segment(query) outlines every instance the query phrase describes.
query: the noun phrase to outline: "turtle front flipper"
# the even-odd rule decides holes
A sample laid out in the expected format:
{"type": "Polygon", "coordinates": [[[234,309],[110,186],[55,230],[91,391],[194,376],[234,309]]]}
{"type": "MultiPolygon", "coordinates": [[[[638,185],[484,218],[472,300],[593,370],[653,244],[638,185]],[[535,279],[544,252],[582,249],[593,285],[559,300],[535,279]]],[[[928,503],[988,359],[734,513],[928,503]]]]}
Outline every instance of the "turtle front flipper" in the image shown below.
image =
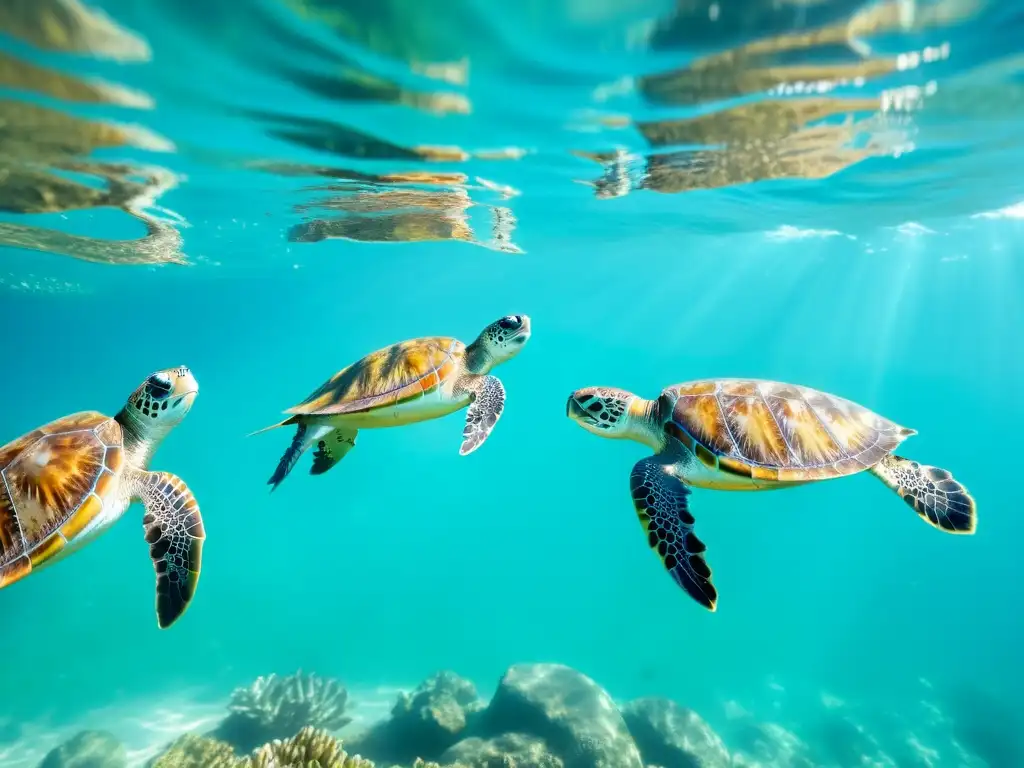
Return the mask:
{"type": "Polygon", "coordinates": [[[871,469],[872,473],[896,493],[927,523],[948,533],[961,534],[974,534],[976,529],[976,503],[965,487],[946,470],[921,464],[889,453],[871,469]]]}
{"type": "Polygon", "coordinates": [[[134,480],[131,494],[140,499],[146,508],[143,520],[146,541],[150,546],[150,553],[156,573],[156,610],[159,628],[167,629],[184,613],[193,598],[200,575],[202,551],[205,533],[198,503],[183,480],[168,472],[139,472],[134,480]]]}
{"type": "Polygon", "coordinates": [[[480,447],[490,434],[503,412],[505,400],[505,390],[500,380],[492,374],[478,377],[470,377],[468,382],[464,385],[467,391],[474,393],[474,399],[467,412],[460,455],[465,456],[480,447]]]}
{"type": "Polygon", "coordinates": [[[318,441],[316,450],[313,455],[313,462],[310,472],[313,476],[325,473],[342,460],[355,445],[357,430],[353,429],[336,428],[318,441]]]}
{"type": "Polygon", "coordinates": [[[647,535],[649,546],[655,551],[674,580],[689,596],[709,610],[716,611],[717,592],[711,581],[711,572],[702,553],[707,547],[692,533],[695,521],[688,508],[689,488],[668,471],[668,467],[656,456],[641,460],[633,468],[630,479],[630,487],[635,509],[647,535]]]}

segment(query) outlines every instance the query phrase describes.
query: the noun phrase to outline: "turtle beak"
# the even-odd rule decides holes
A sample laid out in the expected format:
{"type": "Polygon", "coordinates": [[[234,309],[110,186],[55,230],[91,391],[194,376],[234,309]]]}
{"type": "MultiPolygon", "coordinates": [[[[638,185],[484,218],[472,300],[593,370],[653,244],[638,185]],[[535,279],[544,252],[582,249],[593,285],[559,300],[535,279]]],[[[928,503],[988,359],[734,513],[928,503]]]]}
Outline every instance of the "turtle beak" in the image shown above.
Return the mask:
{"type": "Polygon", "coordinates": [[[589,414],[577,400],[574,394],[569,396],[566,405],[566,416],[575,421],[582,421],[586,422],[591,420],[589,414]]]}
{"type": "Polygon", "coordinates": [[[529,339],[531,335],[531,322],[529,316],[525,315],[517,315],[516,318],[519,322],[519,326],[509,341],[519,347],[525,344],[529,339]]]}
{"type": "Polygon", "coordinates": [[[198,382],[188,367],[181,367],[175,370],[176,374],[172,390],[172,396],[189,396],[193,397],[198,394],[199,388],[198,382]]]}
{"type": "Polygon", "coordinates": [[[521,326],[516,338],[521,343],[523,343],[531,337],[531,318],[527,315],[521,315],[521,326]]]}
{"type": "Polygon", "coordinates": [[[170,396],[175,407],[185,406],[185,408],[190,408],[198,394],[199,388],[198,382],[188,367],[182,367],[175,369],[175,374],[172,389],[170,396]]]}

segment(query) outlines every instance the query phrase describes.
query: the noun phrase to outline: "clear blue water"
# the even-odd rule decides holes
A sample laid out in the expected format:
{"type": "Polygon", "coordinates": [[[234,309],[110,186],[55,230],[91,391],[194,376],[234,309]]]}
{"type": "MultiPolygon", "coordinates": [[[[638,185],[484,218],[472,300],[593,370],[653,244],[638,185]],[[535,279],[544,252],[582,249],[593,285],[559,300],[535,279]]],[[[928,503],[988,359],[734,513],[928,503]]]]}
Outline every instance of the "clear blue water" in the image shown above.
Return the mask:
{"type": "MultiPolygon", "coordinates": [[[[1024,6],[991,3],[946,24],[861,36],[872,48],[865,58],[833,44],[775,54],[804,67],[884,61],[928,49],[919,66],[829,89],[823,127],[857,123],[856,136],[779,139],[747,118],[740,140],[711,136],[704,155],[679,161],[691,190],[667,194],[635,180],[651,147],[634,127],[610,128],[596,116],[624,115],[635,121],[677,120],[770,98],[804,99],[794,82],[774,97],[764,87],[667,105],[622,85],[601,101],[594,90],[625,77],[680,68],[717,51],[850,18],[857,5],[838,1],[769,12],[751,0],[710,22],[702,5],[674,43],[656,35],[627,46],[645,20],[669,16],[671,2],[529,3],[518,9],[468,2],[426,3],[404,16],[335,2],[375,36],[369,43],[271,0],[157,5],[110,0],[91,4],[148,43],[146,59],[121,63],[93,54],[45,50],[12,36],[2,41],[6,54],[85,79],[100,77],[148,95],[151,108],[76,103],[14,81],[3,98],[99,121],[136,124],[167,140],[166,152],[127,146],[95,149],[95,159],[160,166],[178,178],[149,212],[180,231],[187,266],[83,262],[81,247],[4,248],[0,305],[4,355],[0,440],[6,441],[65,413],[95,408],[113,414],[152,369],[188,364],[202,386],[195,407],[160,450],[153,465],[186,478],[202,506],[208,536],[197,599],[181,622],[161,633],[153,621],[153,582],[136,505],[106,536],[61,564],[0,592],[0,718],[68,723],[106,707],[199,689],[214,700],[261,674],[311,670],[357,688],[412,685],[438,669],[453,669],[486,691],[515,662],[554,661],[576,667],[621,699],[653,694],[678,700],[725,729],[727,701],[813,737],[822,691],[862,708],[866,721],[896,710],[909,722],[924,699],[960,719],[961,741],[993,768],[1017,766],[1023,676],[1017,437],[1024,428],[1024,366],[1019,337],[1024,321],[1022,134],[1024,6]],[[901,453],[954,471],[979,502],[975,537],[941,536],[866,474],[768,495],[695,491],[692,507],[720,595],[719,612],[705,613],[674,585],[647,547],[628,496],[628,474],[646,448],[589,436],[565,418],[565,398],[574,388],[603,383],[655,398],[663,386],[690,379],[740,376],[800,383],[851,399],[918,431],[901,453]],[[357,448],[326,477],[309,477],[304,462],[272,496],[265,485],[291,432],[246,437],[361,355],[401,339],[437,334],[471,341],[488,322],[514,311],[531,314],[534,335],[521,356],[496,370],[509,393],[506,410],[490,439],[471,457],[458,456],[463,414],[394,430],[363,431],[357,448]],[[382,187],[348,177],[415,171],[466,174],[476,242],[408,241],[390,223],[369,239],[289,240],[295,225],[339,212],[295,207],[382,187]],[[343,126],[394,144],[523,149],[519,159],[366,158],[359,147],[305,145],[279,130],[285,118],[343,126]],[[390,81],[396,89],[459,93],[472,112],[440,115],[371,95],[313,93],[288,72],[337,78],[344,67],[390,81]],[[572,152],[615,152],[633,153],[634,190],[615,198],[594,195],[603,167],[572,152]],[[420,60],[469,61],[469,85],[430,82],[380,40],[416,50],[420,60]],[[838,105],[830,99],[886,100],[906,86],[922,90],[919,108],[895,113],[838,105]],[[490,248],[495,205],[514,213],[514,249],[490,248]],[[253,160],[329,167],[335,177],[245,168],[253,160]],[[807,170],[872,141],[886,150],[838,164],[831,175],[807,170]],[[807,162],[776,174],[757,164],[798,156],[807,162]],[[712,185],[700,169],[717,162],[731,169],[712,185]],[[518,191],[506,199],[477,178],[518,191]]],[[[108,241],[141,237],[141,222],[114,208],[2,214],[7,223],[108,241]]],[[[8,169],[58,165],[8,148],[8,169]]]]}

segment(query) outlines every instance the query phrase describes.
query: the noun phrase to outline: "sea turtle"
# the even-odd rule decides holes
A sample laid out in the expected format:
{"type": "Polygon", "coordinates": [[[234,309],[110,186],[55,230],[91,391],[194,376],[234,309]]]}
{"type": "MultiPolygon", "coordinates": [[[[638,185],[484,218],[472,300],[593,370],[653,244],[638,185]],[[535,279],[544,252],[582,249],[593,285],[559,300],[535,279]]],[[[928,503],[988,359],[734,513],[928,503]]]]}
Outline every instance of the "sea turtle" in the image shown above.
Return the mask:
{"type": "Polygon", "coordinates": [[[517,356],[531,335],[531,321],[527,315],[508,315],[488,325],[470,345],[449,337],[427,337],[405,341],[377,350],[335,374],[300,404],[287,410],[289,418],[250,434],[254,434],[293,424],[297,426],[295,436],[268,482],[275,490],[309,446],[316,444],[311,471],[312,475],[322,475],[338,463],[354,446],[358,429],[400,426],[437,418],[469,406],[459,455],[466,455],[477,449],[492,431],[504,409],[505,393],[501,380],[489,373],[492,368],[517,356]]]}
{"type": "Polygon", "coordinates": [[[205,534],[199,506],[185,482],[169,472],[147,471],[148,464],[163,439],[188,413],[198,393],[198,383],[188,368],[181,367],[154,372],[133,392],[124,406],[113,419],[95,411],[79,412],[45,424],[0,448],[0,589],[58,561],[94,539],[120,518],[133,501],[141,501],[145,508],[143,526],[156,574],[156,611],[159,628],[167,628],[183,614],[194,595],[200,573],[201,553],[205,534]]]}
{"type": "Polygon", "coordinates": [[[708,379],[669,386],[653,402],[618,388],[588,387],[574,391],[567,400],[567,416],[589,432],[605,437],[635,440],[650,447],[656,453],[635,463],[629,480],[633,502],[650,544],[678,585],[703,606],[714,612],[718,598],[704,554],[706,546],[693,532],[695,520],[688,507],[692,487],[722,490],[766,490],[787,488],[869,470],[913,508],[924,521],[948,533],[973,534],[976,526],[976,503],[967,490],[945,470],[897,456],[892,452],[907,438],[916,433],[847,400],[803,386],[752,379],[708,379]]]}

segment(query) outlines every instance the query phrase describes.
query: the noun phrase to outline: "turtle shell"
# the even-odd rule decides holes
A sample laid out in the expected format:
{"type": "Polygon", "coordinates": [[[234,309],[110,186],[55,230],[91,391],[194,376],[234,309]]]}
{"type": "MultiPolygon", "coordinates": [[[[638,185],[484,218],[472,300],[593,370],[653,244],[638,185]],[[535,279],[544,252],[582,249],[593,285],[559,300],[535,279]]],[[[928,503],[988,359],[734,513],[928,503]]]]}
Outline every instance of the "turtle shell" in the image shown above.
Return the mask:
{"type": "Polygon", "coordinates": [[[803,386],[760,380],[719,379],[694,381],[669,387],[664,392],[678,396],[671,419],[666,424],[666,431],[683,442],[706,465],[726,473],[751,479],[756,486],[764,482],[799,483],[853,474],[873,466],[908,437],[916,433],[847,400],[803,386]]]}
{"type": "Polygon", "coordinates": [[[124,462],[121,426],[114,420],[98,412],[82,412],[53,421],[0,448],[0,569],[0,587],[19,579],[55,555],[90,526],[102,510],[107,496],[117,485],[114,481],[124,462]]]}
{"type": "Polygon", "coordinates": [[[464,343],[449,337],[428,337],[398,343],[376,351],[338,372],[301,403],[285,412],[296,415],[326,415],[359,413],[412,401],[437,390],[444,382],[458,371],[465,352],[464,343]]]}

